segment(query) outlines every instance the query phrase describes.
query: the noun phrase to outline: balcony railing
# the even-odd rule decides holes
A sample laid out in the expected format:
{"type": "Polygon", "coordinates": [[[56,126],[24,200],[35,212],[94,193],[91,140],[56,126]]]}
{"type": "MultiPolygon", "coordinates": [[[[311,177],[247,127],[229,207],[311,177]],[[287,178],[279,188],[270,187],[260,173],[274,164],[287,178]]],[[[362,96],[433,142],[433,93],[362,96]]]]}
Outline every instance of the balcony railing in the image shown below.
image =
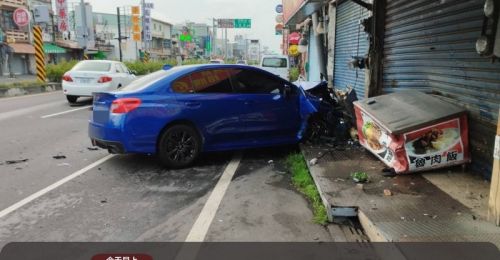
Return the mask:
{"type": "Polygon", "coordinates": [[[7,40],[12,39],[16,42],[29,42],[29,36],[28,32],[21,31],[17,30],[6,30],[5,32],[7,39],[7,40]]]}
{"type": "Polygon", "coordinates": [[[0,7],[9,7],[13,9],[21,7],[27,7],[27,0],[0,0],[0,7]]]}

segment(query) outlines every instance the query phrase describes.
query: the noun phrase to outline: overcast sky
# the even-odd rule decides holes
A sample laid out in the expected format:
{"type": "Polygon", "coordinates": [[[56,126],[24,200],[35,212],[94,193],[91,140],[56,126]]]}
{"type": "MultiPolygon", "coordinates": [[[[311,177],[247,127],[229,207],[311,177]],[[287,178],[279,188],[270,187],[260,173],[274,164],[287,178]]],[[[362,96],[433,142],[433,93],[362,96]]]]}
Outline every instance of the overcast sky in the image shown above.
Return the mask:
{"type": "MultiPolygon", "coordinates": [[[[281,40],[281,36],[276,36],[274,30],[276,13],[274,8],[283,1],[280,0],[150,0],[147,2],[153,2],[155,6],[153,13],[153,17],[161,19],[174,24],[183,22],[187,20],[190,21],[211,24],[211,18],[252,18],[252,29],[229,29],[228,35],[232,41],[235,34],[240,34],[245,35],[249,38],[253,38],[260,39],[263,45],[267,46],[274,51],[279,52],[281,40]]],[[[92,4],[94,11],[98,12],[115,13],[117,6],[138,5],[141,0],[85,0],[92,4]]],[[[218,35],[221,35],[219,31],[218,35]]]]}

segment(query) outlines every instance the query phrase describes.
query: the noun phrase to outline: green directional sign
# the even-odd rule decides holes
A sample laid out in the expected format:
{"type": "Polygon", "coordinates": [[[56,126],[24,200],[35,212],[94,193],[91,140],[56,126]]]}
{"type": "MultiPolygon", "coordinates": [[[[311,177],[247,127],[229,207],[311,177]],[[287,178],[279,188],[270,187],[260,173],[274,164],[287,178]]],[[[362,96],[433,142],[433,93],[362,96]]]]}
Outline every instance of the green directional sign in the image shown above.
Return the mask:
{"type": "Polygon", "coordinates": [[[234,28],[251,28],[251,19],[234,19],[234,28]]]}

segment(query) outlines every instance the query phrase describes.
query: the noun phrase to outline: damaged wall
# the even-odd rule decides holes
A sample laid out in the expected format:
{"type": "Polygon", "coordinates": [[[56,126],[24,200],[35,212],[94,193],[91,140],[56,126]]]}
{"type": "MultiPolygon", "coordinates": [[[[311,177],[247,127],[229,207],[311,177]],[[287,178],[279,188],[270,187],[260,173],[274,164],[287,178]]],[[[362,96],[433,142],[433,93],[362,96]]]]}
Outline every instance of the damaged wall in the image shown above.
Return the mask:
{"type": "Polygon", "coordinates": [[[365,97],[365,73],[364,69],[350,69],[347,64],[356,56],[360,56],[364,57],[368,54],[369,40],[368,35],[364,30],[363,26],[360,21],[370,16],[372,12],[351,1],[343,1],[337,4],[336,11],[336,26],[334,54],[334,86],[339,89],[346,89],[349,85],[355,88],[359,98],[365,97]]]}
{"type": "Polygon", "coordinates": [[[474,167],[487,177],[491,174],[493,145],[500,101],[500,62],[492,63],[490,59],[481,57],[476,53],[475,46],[476,40],[480,37],[482,28],[484,0],[422,0],[408,1],[386,0],[384,52],[383,67],[383,93],[389,93],[404,89],[413,89],[435,94],[454,103],[466,107],[470,116],[470,135],[474,167]]]}

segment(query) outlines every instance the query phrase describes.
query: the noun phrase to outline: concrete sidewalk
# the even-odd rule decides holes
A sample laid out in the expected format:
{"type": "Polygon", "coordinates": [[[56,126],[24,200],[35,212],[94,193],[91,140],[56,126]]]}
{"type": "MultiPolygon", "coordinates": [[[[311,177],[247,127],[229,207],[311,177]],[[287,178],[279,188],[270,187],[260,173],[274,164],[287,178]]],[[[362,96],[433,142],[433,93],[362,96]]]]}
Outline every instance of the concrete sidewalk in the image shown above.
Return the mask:
{"type": "Polygon", "coordinates": [[[386,166],[362,147],[349,146],[342,150],[334,149],[325,145],[308,145],[302,144],[301,149],[308,163],[315,158],[319,158],[316,164],[308,166],[331,218],[350,215],[358,218],[371,241],[415,242],[462,241],[491,242],[500,247],[500,228],[485,220],[484,208],[488,194],[488,185],[482,181],[463,173],[460,167],[427,173],[384,177],[382,171],[386,166]],[[369,182],[358,186],[352,179],[351,174],[358,171],[365,172],[369,175],[369,182]],[[384,195],[384,190],[390,190],[391,196],[384,195]]]}

